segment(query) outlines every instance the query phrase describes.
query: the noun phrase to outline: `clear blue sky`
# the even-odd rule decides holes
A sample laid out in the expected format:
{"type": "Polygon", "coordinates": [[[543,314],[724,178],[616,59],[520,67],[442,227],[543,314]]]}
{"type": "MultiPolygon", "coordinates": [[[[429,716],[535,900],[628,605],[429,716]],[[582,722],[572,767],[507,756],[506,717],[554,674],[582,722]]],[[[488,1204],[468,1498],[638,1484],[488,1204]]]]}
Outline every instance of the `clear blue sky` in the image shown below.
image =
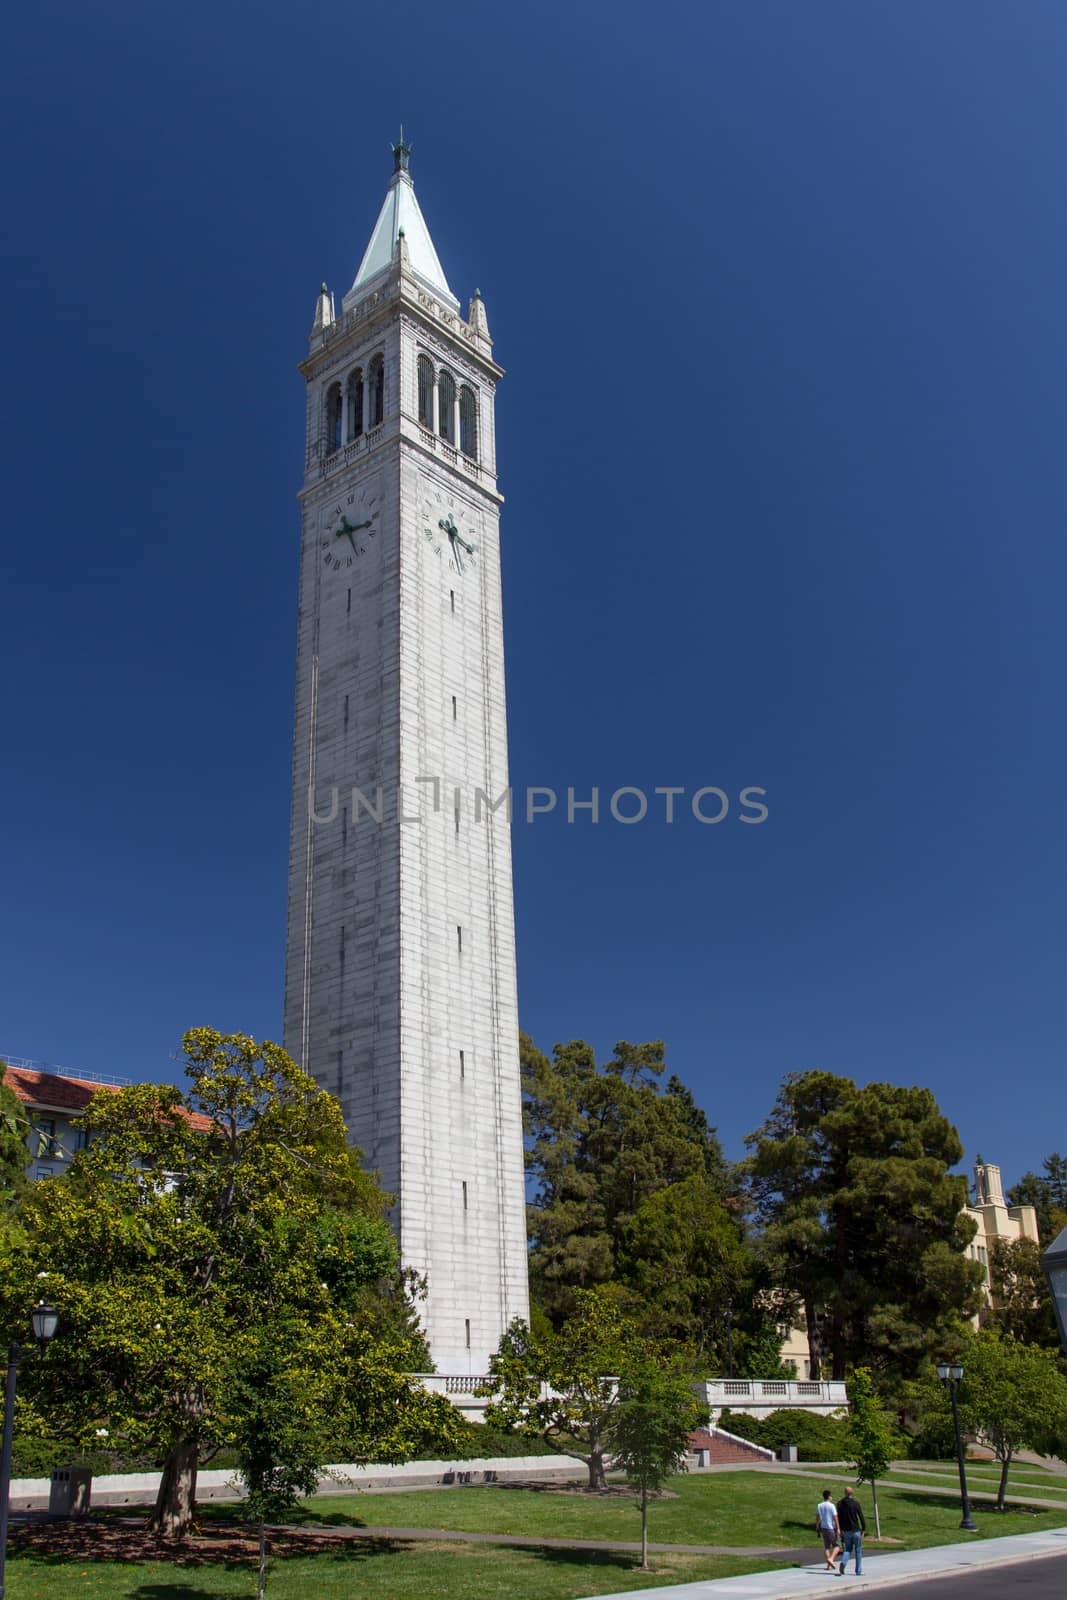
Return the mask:
{"type": "Polygon", "coordinates": [[[166,1077],[185,1026],[280,1034],[303,405],[301,360],[319,280],[347,289],[382,200],[399,121],[414,140],[413,176],[443,264],[462,302],[480,284],[506,377],[498,401],[512,766],[515,784],[766,787],[772,816],[763,827],[541,822],[514,830],[521,1015],[538,1041],[661,1037],[736,1156],[790,1068],[930,1084],[975,1151],[1015,1175],[1067,1141],[1065,1045],[1065,498],[1067,14],[1058,1],[902,0],[665,0],[308,8],[275,0],[85,5],[41,0],[9,19],[2,91],[6,412],[2,1049],[127,1076],[166,1077]]]}

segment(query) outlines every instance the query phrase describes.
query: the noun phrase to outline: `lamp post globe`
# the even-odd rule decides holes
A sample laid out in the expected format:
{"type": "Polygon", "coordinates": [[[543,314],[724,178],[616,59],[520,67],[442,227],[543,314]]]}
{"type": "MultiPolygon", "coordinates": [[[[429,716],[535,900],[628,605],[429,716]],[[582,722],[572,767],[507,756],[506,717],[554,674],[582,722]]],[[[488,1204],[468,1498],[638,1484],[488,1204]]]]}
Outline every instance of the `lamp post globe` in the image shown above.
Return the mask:
{"type": "Polygon", "coordinates": [[[1047,1281],[1056,1317],[1061,1347],[1067,1354],[1067,1228],[1063,1228],[1041,1257],[1041,1265],[1047,1281]]]}

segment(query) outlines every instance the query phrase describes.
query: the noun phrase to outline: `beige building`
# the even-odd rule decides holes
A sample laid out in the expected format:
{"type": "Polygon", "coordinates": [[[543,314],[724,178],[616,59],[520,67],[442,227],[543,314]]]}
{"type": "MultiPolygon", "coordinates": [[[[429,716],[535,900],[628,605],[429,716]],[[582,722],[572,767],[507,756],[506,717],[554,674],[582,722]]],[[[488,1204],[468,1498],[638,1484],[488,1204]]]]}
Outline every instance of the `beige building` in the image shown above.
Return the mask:
{"type": "MultiPolygon", "coordinates": [[[[990,1262],[994,1243],[999,1240],[1013,1242],[1021,1239],[1038,1240],[1037,1212],[1030,1206],[1009,1207],[1004,1200],[1000,1168],[979,1159],[974,1166],[974,1201],[963,1209],[976,1225],[976,1234],[967,1249],[969,1257],[979,1262],[983,1268],[985,1306],[992,1301],[990,1262]]],[[[782,1360],[794,1365],[797,1378],[802,1381],[810,1380],[811,1366],[806,1329],[802,1322],[799,1326],[783,1327],[782,1360]]],[[[981,1320],[981,1313],[972,1320],[977,1327],[981,1320]]]]}
{"type": "MultiPolygon", "coordinates": [[[[1036,1212],[1031,1206],[1008,1207],[1003,1196],[1000,1167],[978,1160],[974,1169],[974,1202],[965,1209],[965,1214],[976,1222],[977,1230],[967,1253],[981,1264],[984,1274],[984,1296],[987,1307],[992,1299],[990,1261],[994,1244],[999,1240],[1011,1243],[1026,1239],[1038,1242],[1038,1228],[1036,1212]]],[[[974,1319],[976,1327],[981,1319],[980,1315],[974,1319]]]]}

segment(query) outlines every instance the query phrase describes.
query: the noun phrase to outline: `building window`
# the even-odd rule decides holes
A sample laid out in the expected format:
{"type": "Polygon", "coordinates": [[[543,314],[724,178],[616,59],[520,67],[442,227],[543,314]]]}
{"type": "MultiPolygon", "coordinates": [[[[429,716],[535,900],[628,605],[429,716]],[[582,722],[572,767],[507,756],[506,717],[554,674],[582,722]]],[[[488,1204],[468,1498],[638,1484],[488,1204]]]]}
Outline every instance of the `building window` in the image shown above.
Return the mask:
{"type": "Polygon", "coordinates": [[[457,698],[454,694],[451,698],[453,721],[456,721],[458,717],[458,709],[457,698]]]}
{"type": "Polygon", "coordinates": [[[420,354],[417,365],[418,389],[418,422],[432,432],[433,424],[433,370],[432,363],[428,357],[420,354]]]}
{"type": "Polygon", "coordinates": [[[361,436],[364,430],[363,403],[363,368],[356,368],[348,377],[348,440],[351,441],[361,436]]]}
{"type": "Polygon", "coordinates": [[[369,372],[370,395],[369,400],[370,414],[369,427],[377,427],[382,423],[384,416],[384,358],[378,354],[371,362],[369,372]]]}
{"type": "Polygon", "coordinates": [[[454,429],[454,416],[456,393],[455,381],[448,372],[442,371],[438,379],[438,431],[441,437],[451,444],[455,444],[454,429]]]}
{"type": "Polygon", "coordinates": [[[464,1211],[468,1211],[468,1186],[465,1180],[462,1183],[462,1202],[464,1211]]]}
{"type": "Polygon", "coordinates": [[[327,391],[326,400],[326,440],[328,453],[332,453],[341,447],[342,441],[343,402],[341,384],[334,382],[327,391]]]}
{"type": "Polygon", "coordinates": [[[451,611],[454,615],[455,611],[455,594],[454,590],[450,592],[450,603],[451,611]]]}
{"type": "Polygon", "coordinates": [[[458,924],[456,929],[457,935],[457,949],[458,953],[462,954],[462,927],[458,924]]]}
{"type": "Polygon", "coordinates": [[[468,1349],[471,1347],[471,1324],[469,1318],[465,1320],[465,1344],[468,1349]]]}
{"type": "Polygon", "coordinates": [[[37,1158],[55,1159],[59,1153],[56,1135],[56,1125],[54,1119],[41,1119],[34,1124],[34,1130],[38,1136],[38,1147],[36,1152],[37,1158]]]}
{"type": "Polygon", "coordinates": [[[478,457],[477,403],[475,395],[471,388],[465,385],[460,389],[459,407],[460,451],[470,459],[476,461],[478,457]]]}
{"type": "Polygon", "coordinates": [[[461,1079],[465,1078],[465,1052],[461,1049],[459,1052],[459,1074],[461,1079]]]}

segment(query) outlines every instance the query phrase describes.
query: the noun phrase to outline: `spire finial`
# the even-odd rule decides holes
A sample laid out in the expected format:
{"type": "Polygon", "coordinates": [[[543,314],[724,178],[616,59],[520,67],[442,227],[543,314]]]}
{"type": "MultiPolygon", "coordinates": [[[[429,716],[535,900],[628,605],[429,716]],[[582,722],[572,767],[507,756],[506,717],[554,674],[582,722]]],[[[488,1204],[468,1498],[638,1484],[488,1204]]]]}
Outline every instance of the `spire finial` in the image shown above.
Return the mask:
{"type": "Polygon", "coordinates": [[[399,141],[391,147],[394,163],[394,173],[405,172],[409,170],[412,147],[404,138],[403,127],[401,123],[399,141]]]}

